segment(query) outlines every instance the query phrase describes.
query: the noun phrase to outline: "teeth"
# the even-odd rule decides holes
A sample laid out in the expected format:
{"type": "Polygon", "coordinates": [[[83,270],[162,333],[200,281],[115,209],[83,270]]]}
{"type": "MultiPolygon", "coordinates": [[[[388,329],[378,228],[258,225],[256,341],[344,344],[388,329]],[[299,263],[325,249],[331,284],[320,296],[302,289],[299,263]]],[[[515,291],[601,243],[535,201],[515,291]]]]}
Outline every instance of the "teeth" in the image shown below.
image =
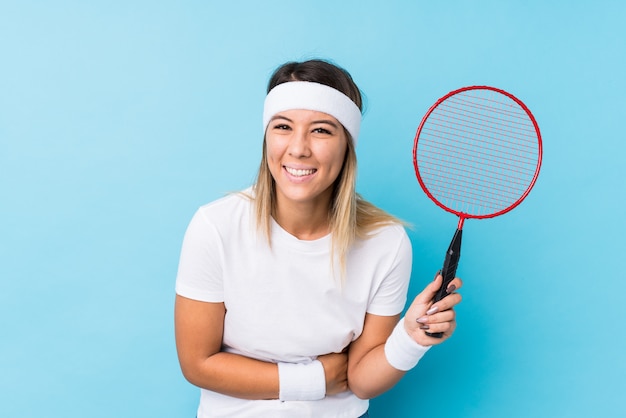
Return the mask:
{"type": "Polygon", "coordinates": [[[313,174],[315,171],[315,169],[306,169],[308,170],[300,169],[294,169],[289,167],[285,167],[285,168],[291,175],[300,177],[301,176],[305,176],[313,174]]]}

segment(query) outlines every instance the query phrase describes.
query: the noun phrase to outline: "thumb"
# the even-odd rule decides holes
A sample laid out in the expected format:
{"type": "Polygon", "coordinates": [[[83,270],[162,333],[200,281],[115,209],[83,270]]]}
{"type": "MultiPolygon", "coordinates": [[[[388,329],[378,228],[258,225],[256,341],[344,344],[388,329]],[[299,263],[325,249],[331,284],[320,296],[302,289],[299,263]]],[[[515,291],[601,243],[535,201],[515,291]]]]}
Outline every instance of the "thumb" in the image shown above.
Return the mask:
{"type": "Polygon", "coordinates": [[[434,298],[436,294],[442,285],[443,279],[439,271],[436,273],[434,281],[430,282],[422,291],[422,292],[415,297],[412,305],[421,305],[426,306],[430,304],[434,298]]]}

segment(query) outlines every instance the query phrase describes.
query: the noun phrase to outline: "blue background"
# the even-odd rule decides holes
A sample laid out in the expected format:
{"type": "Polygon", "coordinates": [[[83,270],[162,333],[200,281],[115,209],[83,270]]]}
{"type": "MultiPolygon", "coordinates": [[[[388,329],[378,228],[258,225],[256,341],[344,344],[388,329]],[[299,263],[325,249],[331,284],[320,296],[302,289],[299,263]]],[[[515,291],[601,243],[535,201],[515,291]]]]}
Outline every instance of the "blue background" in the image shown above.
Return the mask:
{"type": "Polygon", "coordinates": [[[375,203],[410,222],[415,258],[410,297],[415,296],[439,267],[457,220],[428,201],[415,179],[411,157],[413,136],[421,117],[435,100],[452,89],[473,84],[490,84],[512,92],[530,106],[543,132],[544,164],[536,187],[521,207],[498,219],[466,222],[460,274],[465,281],[456,335],[434,350],[390,392],[372,402],[373,417],[558,417],[621,416],[626,373],[624,242],[625,227],[624,122],[626,118],[626,3],[619,1],[301,1],[63,1],[0,1],[0,417],[192,417],[199,392],[180,376],[173,338],[173,289],[181,241],[188,221],[198,206],[253,182],[261,150],[261,115],[265,84],[273,69],[285,61],[326,57],[349,69],[368,101],[359,146],[359,191],[375,203]]]}

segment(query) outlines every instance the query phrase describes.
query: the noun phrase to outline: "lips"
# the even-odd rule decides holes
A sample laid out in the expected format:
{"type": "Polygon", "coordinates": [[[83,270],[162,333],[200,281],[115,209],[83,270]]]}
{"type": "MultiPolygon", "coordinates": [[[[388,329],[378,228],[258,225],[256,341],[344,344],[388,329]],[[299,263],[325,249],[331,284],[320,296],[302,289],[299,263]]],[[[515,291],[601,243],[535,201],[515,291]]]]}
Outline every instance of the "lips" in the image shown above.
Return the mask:
{"type": "Polygon", "coordinates": [[[316,172],[318,170],[314,169],[297,169],[285,166],[284,165],[285,170],[291,175],[295,177],[302,177],[310,175],[316,172]]]}

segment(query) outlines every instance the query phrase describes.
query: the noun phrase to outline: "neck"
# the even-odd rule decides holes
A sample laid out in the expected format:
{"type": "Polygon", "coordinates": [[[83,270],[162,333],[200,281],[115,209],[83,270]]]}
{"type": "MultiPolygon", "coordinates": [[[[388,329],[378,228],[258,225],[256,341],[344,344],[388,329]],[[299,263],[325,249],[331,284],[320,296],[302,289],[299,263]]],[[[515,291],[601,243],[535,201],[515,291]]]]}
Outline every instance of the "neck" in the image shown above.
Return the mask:
{"type": "Polygon", "coordinates": [[[329,201],[313,204],[308,203],[281,202],[277,202],[277,207],[273,215],[276,222],[285,230],[297,238],[303,240],[313,240],[321,238],[327,235],[330,231],[329,208],[329,201]]]}

